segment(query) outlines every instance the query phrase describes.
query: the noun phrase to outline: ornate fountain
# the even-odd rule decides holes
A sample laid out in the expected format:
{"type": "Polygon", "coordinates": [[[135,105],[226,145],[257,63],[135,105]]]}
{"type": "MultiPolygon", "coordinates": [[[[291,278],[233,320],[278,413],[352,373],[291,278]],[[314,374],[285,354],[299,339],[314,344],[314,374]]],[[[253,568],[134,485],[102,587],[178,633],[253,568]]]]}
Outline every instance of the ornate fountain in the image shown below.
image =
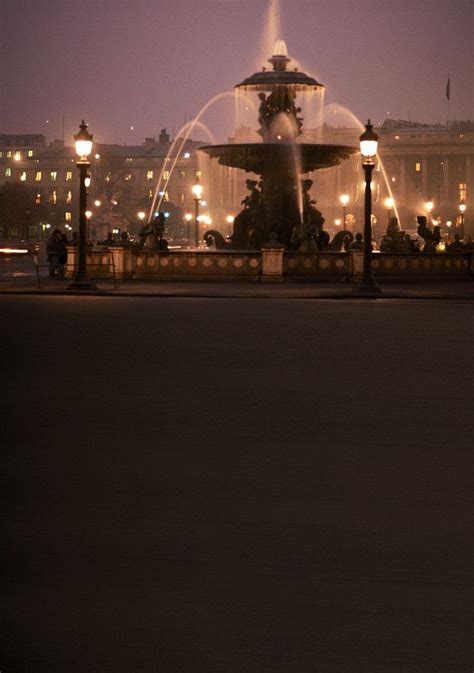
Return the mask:
{"type": "Polygon", "coordinates": [[[205,146],[200,149],[224,166],[238,168],[261,177],[259,181],[247,179],[246,184],[250,193],[243,201],[244,209],[235,217],[233,233],[228,244],[217,231],[208,232],[218,245],[241,249],[260,247],[270,240],[270,234],[276,233],[279,242],[292,249],[340,249],[345,235],[352,235],[347,232],[339,232],[336,240],[329,242],[329,235],[323,229],[324,218],[314,205],[309,193],[312,183],[310,179],[301,180],[301,176],[315,170],[336,166],[358,149],[348,146],[299,142],[303,125],[302,108],[297,105],[297,95],[302,92],[317,91],[324,88],[323,84],[302,72],[287,68],[291,62],[284,41],[278,40],[275,45],[274,54],[269,60],[272,70],[263,69],[236,85],[235,89],[247,92],[256,92],[259,100],[258,133],[262,137],[262,142],[238,143],[205,146]]]}

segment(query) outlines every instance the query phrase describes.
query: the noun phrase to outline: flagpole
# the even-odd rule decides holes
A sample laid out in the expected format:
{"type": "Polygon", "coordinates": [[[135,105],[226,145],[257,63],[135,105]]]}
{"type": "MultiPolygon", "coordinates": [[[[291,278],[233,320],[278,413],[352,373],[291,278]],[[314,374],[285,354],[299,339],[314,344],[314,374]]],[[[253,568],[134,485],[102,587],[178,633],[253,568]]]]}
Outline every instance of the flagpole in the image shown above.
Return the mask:
{"type": "Polygon", "coordinates": [[[449,129],[450,121],[450,74],[448,74],[448,78],[446,88],[446,96],[448,104],[447,127],[447,129],[449,129]]]}

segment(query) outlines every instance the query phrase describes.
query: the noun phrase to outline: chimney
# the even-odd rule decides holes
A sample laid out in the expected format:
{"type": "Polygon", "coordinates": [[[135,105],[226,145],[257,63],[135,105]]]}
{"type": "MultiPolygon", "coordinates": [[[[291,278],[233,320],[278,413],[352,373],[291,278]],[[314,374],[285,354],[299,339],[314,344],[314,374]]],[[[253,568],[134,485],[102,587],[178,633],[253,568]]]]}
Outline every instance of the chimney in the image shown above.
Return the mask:
{"type": "Polygon", "coordinates": [[[166,128],[165,128],[161,130],[159,136],[159,143],[162,144],[169,144],[170,142],[170,137],[166,130],[166,128]]]}

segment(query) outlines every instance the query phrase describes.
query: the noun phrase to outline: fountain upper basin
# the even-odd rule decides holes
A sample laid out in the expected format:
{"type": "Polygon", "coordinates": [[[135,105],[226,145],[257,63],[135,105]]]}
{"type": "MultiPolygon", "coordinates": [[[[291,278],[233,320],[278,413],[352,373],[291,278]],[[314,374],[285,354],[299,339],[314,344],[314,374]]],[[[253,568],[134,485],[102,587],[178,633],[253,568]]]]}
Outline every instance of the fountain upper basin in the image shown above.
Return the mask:
{"type": "Polygon", "coordinates": [[[278,167],[291,166],[294,162],[294,152],[296,148],[300,173],[305,173],[315,170],[336,166],[360,149],[349,146],[326,144],[295,143],[245,143],[237,144],[203,146],[199,150],[206,153],[212,158],[218,159],[219,163],[225,166],[236,168],[261,175],[278,167]]]}

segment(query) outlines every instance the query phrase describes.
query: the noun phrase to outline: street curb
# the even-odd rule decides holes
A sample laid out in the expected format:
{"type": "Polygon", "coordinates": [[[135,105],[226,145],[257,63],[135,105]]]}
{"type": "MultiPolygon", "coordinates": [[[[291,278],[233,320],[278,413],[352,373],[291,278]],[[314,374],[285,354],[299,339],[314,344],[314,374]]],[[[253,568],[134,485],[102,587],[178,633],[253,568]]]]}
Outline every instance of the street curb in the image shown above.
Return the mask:
{"type": "Polygon", "coordinates": [[[335,300],[377,301],[392,300],[427,301],[431,300],[440,301],[457,301],[474,302],[474,294],[459,294],[430,292],[425,294],[414,294],[403,292],[392,292],[382,290],[381,294],[373,297],[369,297],[357,294],[355,290],[351,292],[314,294],[277,292],[279,291],[252,293],[224,293],[220,294],[201,292],[174,292],[116,291],[100,290],[92,292],[88,291],[25,289],[0,289],[0,295],[47,296],[58,297],[62,296],[103,297],[143,298],[206,299],[261,299],[335,300]]]}

